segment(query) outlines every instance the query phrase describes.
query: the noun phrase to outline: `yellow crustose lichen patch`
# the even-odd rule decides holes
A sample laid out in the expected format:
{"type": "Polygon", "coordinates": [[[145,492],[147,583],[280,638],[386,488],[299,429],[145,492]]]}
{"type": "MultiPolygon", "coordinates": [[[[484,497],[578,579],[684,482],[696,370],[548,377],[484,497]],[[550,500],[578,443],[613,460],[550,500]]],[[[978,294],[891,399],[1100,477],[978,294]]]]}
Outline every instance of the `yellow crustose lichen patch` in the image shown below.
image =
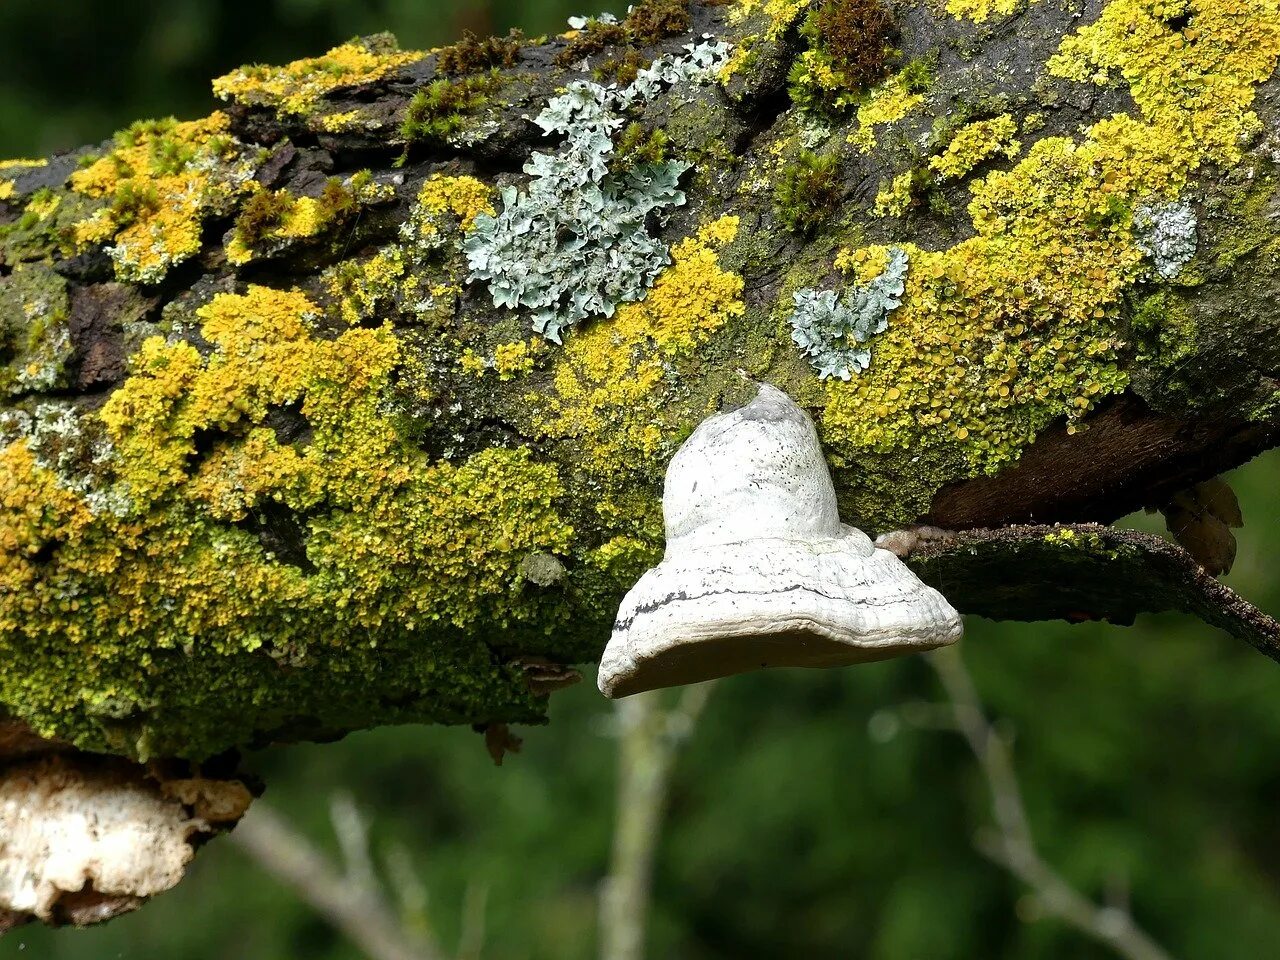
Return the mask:
{"type": "Polygon", "coordinates": [[[877,216],[900,216],[905,213],[913,201],[916,176],[915,171],[905,171],[895,177],[891,184],[882,188],[878,193],[875,201],[874,212],[877,216]]]}
{"type": "Polygon", "coordinates": [[[940,180],[961,179],[969,174],[981,163],[998,155],[1013,159],[1020,150],[1020,143],[1015,138],[1018,130],[1017,123],[1008,113],[994,118],[968,124],[957,131],[945,149],[930,160],[930,168],[940,180]]]}
{"type": "Polygon", "coordinates": [[[670,425],[664,417],[663,386],[668,364],[690,353],[728,322],[744,313],[742,278],[720,268],[716,252],[737,237],[738,218],[725,216],[673,247],[672,264],[661,273],[643,301],[621,305],[613,317],[572,331],[554,365],[554,389],[549,397],[532,394],[527,400],[541,412],[536,423],[547,436],[576,439],[584,446],[591,469],[612,474],[630,459],[656,456],[671,443],[670,425]]]}
{"type": "Polygon", "coordinates": [[[470,232],[474,227],[476,218],[483,214],[492,216],[494,212],[492,187],[471,176],[449,176],[436,174],[428,178],[421,187],[417,199],[417,209],[414,216],[420,232],[438,232],[440,219],[444,214],[456,217],[463,232],[470,232]]]}
{"type": "Polygon", "coordinates": [[[876,145],[876,128],[902,120],[925,101],[925,94],[912,91],[908,81],[909,75],[904,71],[890,77],[872,90],[867,100],[857,111],[857,129],[847,137],[848,142],[864,153],[870,152],[876,145]]]}
{"type": "Polygon", "coordinates": [[[781,36],[811,4],[812,0],[738,0],[730,15],[732,22],[738,23],[755,14],[762,13],[769,19],[770,23],[766,33],[767,39],[774,40],[781,36]]]}
{"type": "Polygon", "coordinates": [[[9,200],[14,196],[15,190],[15,181],[8,179],[0,179],[0,200],[9,200]]]}
{"type": "Polygon", "coordinates": [[[285,114],[304,115],[311,113],[321,99],[337,89],[374,82],[399,67],[424,57],[423,52],[388,49],[362,41],[355,41],[333,48],[321,57],[302,59],[280,67],[256,65],[243,67],[213,81],[213,91],[219,98],[255,106],[269,106],[285,114]]]}
{"type": "MultiPolygon", "coordinates": [[[[433,625],[502,627],[532,617],[535,604],[517,589],[517,566],[529,551],[565,553],[573,535],[554,507],[562,492],[554,467],[536,463],[525,449],[492,449],[458,464],[430,462],[396,430],[387,408],[389,386],[402,359],[391,328],[349,330],[331,341],[312,336],[316,307],[303,293],[250,286],[244,295],[220,294],[198,312],[208,356],[187,343],[150,338],[133,360],[131,374],[99,413],[113,446],[111,480],[129,495],[123,513],[92,516],[78,497],[62,490],[20,439],[0,451],[0,663],[39,661],[50,673],[0,668],[0,699],[32,719],[43,734],[69,734],[58,718],[83,706],[82,698],[114,691],[136,703],[148,703],[155,685],[178,681],[187,670],[150,671],[159,651],[183,649],[196,660],[246,653],[266,644],[296,660],[313,643],[351,647],[352,655],[433,625]],[[304,565],[275,556],[244,525],[269,503],[295,513],[307,535],[304,565]],[[287,407],[307,423],[309,440],[296,446],[281,443],[268,417],[287,407]]],[[[270,708],[271,686],[234,690],[245,711],[270,708]]],[[[191,702],[192,715],[215,714],[220,707],[191,702]]],[[[232,673],[215,662],[205,669],[232,673]]]]}
{"type": "Polygon", "coordinates": [[[113,241],[110,251],[120,279],[153,284],[161,280],[169,268],[195,255],[200,249],[202,223],[207,216],[226,211],[233,199],[248,188],[253,169],[252,159],[244,156],[241,145],[229,135],[229,118],[219,111],[204,119],[180,123],[172,120],[137,124],[117,136],[115,149],[86,168],[71,174],[71,189],[86,196],[105,201],[107,205],[74,227],[75,240],[81,247],[113,241]]]}
{"type": "Polygon", "coordinates": [[[947,0],[947,12],[954,17],[967,19],[981,24],[994,16],[1009,16],[1022,8],[1025,2],[1035,3],[1039,0],[947,0]]]}
{"type": "Polygon", "coordinates": [[[459,365],[464,372],[473,376],[479,377],[489,370],[493,370],[501,381],[508,381],[530,372],[534,369],[536,358],[544,349],[544,340],[531,340],[500,344],[494,350],[492,358],[487,359],[471,348],[465,349],[459,360],[459,365]]]}
{"type": "MultiPolygon", "coordinates": [[[[1198,0],[1188,4],[1148,0],[1112,0],[1098,22],[1065,39],[1050,71],[1078,81],[1105,82],[1113,70],[1126,79],[1143,117],[1116,115],[1094,124],[1079,141],[1060,136],[1041,140],[1009,171],[994,171],[975,184],[969,211],[977,236],[941,252],[904,247],[911,255],[904,305],[891,316],[888,330],[874,341],[870,371],[853,381],[828,384],[823,432],[841,455],[856,460],[858,450],[886,453],[919,445],[922,432],[952,447],[973,470],[993,470],[1011,459],[1051,422],[1065,416],[1074,425],[1103,397],[1125,388],[1120,331],[1123,295],[1143,271],[1143,256],[1132,239],[1131,212],[1138,204],[1176,199],[1202,164],[1238,162],[1241,142],[1259,124],[1251,109],[1255,85],[1270,76],[1280,55],[1280,0],[1198,0]],[[1176,30],[1164,18],[1190,14],[1187,27],[1176,30]]],[[[877,249],[846,252],[841,263],[854,265],[877,249]]]]}
{"type": "Polygon", "coordinates": [[[375,315],[377,310],[399,299],[410,304],[424,302],[451,302],[460,290],[444,270],[435,282],[426,282],[421,266],[423,259],[450,240],[457,242],[474,228],[476,218],[482,214],[493,214],[492,189],[480,180],[469,176],[438,175],[430,177],[423,183],[402,233],[406,243],[387,245],[368,259],[346,261],[326,272],[326,285],[344,322],[355,324],[375,315]]]}

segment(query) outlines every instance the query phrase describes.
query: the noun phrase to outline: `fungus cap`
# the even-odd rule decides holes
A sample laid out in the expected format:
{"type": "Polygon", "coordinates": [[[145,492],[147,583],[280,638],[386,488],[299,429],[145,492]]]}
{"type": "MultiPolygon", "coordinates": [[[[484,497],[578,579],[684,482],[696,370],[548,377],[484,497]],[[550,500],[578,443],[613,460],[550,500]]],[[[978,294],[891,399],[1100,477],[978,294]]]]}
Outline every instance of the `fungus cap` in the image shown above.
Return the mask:
{"type": "Polygon", "coordinates": [[[839,521],[834,488],[812,420],[784,392],[764,384],[753,402],[736,411],[710,417],[699,426],[672,459],[667,471],[663,504],[668,548],[661,563],[646,573],[624,599],[600,666],[599,687],[610,698],[763,668],[789,666],[828,667],[880,660],[954,643],[963,632],[959,615],[938,592],[922,583],[895,555],[875,547],[864,533],[839,521]]]}

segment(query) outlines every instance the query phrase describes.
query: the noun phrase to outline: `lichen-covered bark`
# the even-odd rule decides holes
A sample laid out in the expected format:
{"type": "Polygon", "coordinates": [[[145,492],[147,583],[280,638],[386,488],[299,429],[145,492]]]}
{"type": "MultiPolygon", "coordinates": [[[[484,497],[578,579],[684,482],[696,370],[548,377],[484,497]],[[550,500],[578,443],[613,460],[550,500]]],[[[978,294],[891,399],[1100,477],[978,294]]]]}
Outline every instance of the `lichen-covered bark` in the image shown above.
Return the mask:
{"type": "MultiPolygon", "coordinates": [[[[1280,0],[960,0],[887,4],[850,0],[646,1],[627,19],[536,41],[471,42],[443,52],[404,52],[379,36],[282,68],[244,68],[214,82],[222,107],[201,121],[145,123],[74,155],[0,166],[0,705],[43,736],[129,757],[207,757],[239,745],[331,736],[383,722],[537,722],[549,688],[603,647],[618,599],[662,551],[662,470],[679,443],[705,415],[749,397],[751,378],[781,386],[814,414],[835,473],[844,518],[874,533],[921,521],[957,528],[1115,519],[1274,446],[1280,425],[1277,191],[1280,0]],[[796,294],[810,307],[806,353],[792,339],[796,294]]],[[[1005,612],[1027,615],[1025,594],[1005,612]]]]}

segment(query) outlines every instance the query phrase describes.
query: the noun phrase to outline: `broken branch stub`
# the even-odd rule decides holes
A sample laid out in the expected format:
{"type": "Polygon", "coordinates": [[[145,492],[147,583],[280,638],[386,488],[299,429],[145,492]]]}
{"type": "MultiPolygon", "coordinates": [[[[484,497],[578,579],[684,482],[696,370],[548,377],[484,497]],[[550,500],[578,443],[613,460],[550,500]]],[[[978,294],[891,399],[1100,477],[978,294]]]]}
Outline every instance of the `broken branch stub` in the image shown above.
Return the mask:
{"type": "Polygon", "coordinates": [[[782,391],[764,384],[755,400],[743,408],[706,419],[677,452],[667,470],[663,504],[668,548],[661,564],[646,573],[624,599],[599,672],[599,687],[607,696],[617,697],[770,667],[832,667],[885,659],[954,643],[963,632],[959,615],[937,591],[924,585],[895,555],[875,547],[864,533],[839,521],[834,488],[814,425],[808,415],[782,391]]]}

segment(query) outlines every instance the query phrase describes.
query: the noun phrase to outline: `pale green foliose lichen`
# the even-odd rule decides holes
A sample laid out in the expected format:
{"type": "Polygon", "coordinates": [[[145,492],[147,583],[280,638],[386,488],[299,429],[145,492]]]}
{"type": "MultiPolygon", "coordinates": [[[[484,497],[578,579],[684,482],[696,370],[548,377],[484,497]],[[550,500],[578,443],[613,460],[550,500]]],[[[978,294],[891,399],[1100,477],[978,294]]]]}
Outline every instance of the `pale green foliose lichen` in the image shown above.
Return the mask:
{"type": "Polygon", "coordinates": [[[481,215],[465,247],[470,281],[485,281],[496,307],[529,310],[535,331],[559,344],[563,330],[593,316],[611,317],[619,304],[639,300],[669,259],[666,245],[648,233],[650,217],[686,202],[678,181],[689,165],[678,161],[638,164],[618,173],[610,170],[614,134],[625,124],[620,111],[656,96],[666,84],[711,79],[727,57],[727,44],[688,45],[686,56],[661,58],[640,74],[633,84],[619,91],[586,81],[573,82],[564,95],[553,98],[534,121],[548,134],[565,136],[565,142],[557,152],[536,152],[523,170],[533,178],[524,192],[509,186],[502,191],[502,211],[495,216],[481,215]]]}
{"type": "Polygon", "coordinates": [[[793,340],[814,366],[820,379],[838,378],[848,382],[854,373],[866,370],[871,363],[871,350],[866,344],[876,335],[887,329],[889,316],[902,302],[909,259],[904,249],[893,248],[882,274],[840,296],[833,290],[801,289],[794,294],[794,311],[790,319],[793,340]]]}
{"type": "Polygon", "coordinates": [[[1158,274],[1166,280],[1173,279],[1195,255],[1198,247],[1196,213],[1190,202],[1176,202],[1142,206],[1135,211],[1133,221],[1138,248],[1152,260],[1158,274]]]}

